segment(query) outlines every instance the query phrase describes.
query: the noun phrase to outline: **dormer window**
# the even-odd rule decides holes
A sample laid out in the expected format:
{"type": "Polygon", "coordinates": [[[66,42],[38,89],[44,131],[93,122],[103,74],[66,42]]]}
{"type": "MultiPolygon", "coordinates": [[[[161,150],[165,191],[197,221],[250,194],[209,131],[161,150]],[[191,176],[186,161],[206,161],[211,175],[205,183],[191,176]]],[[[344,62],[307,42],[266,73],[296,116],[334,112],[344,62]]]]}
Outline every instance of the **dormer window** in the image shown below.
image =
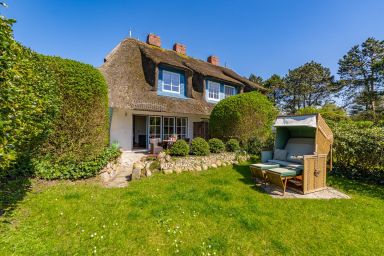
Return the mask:
{"type": "Polygon", "coordinates": [[[180,94],[180,74],[178,73],[173,72],[164,70],[163,73],[163,82],[162,86],[163,86],[162,90],[165,92],[174,93],[180,94]]]}
{"type": "Polygon", "coordinates": [[[224,85],[224,97],[226,98],[230,96],[232,96],[236,94],[236,90],[235,87],[227,85],[224,85]]]}
{"type": "Polygon", "coordinates": [[[220,99],[220,84],[216,82],[210,81],[208,81],[208,100],[217,101],[221,100],[220,99]]]}

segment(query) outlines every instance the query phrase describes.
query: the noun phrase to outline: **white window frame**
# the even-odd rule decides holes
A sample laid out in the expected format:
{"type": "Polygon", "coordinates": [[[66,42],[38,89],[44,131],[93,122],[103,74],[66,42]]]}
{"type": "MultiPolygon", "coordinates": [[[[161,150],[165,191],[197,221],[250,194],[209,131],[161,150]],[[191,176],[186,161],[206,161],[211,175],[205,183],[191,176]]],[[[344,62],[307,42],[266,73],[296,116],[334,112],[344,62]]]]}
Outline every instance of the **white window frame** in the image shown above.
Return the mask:
{"type": "Polygon", "coordinates": [[[180,94],[181,86],[181,75],[178,73],[165,70],[163,70],[162,88],[162,91],[176,94],[180,94]],[[172,75],[177,75],[179,79],[179,84],[177,85],[178,89],[178,91],[169,90],[165,89],[164,74],[168,74],[167,73],[171,76],[171,85],[170,83],[171,89],[176,85],[173,85],[172,80],[172,75]]]}
{"type": "Polygon", "coordinates": [[[188,138],[188,118],[186,117],[176,117],[175,120],[175,134],[177,134],[178,138],[179,139],[183,139],[188,138]],[[185,120],[185,125],[180,124],[182,125],[178,126],[177,123],[177,119],[180,119],[181,123],[183,123],[182,119],[183,120],[185,120]],[[184,127],[185,129],[185,134],[181,133],[179,134],[177,131],[178,127],[179,128],[182,130],[184,127]]]}
{"type": "Polygon", "coordinates": [[[236,92],[236,88],[233,86],[228,85],[224,85],[224,98],[225,98],[232,96],[237,94],[234,92],[236,92]],[[233,90],[234,94],[230,95],[227,95],[226,92],[226,88],[231,88],[233,90]]]}
{"type": "Polygon", "coordinates": [[[208,100],[215,101],[220,101],[220,83],[212,81],[208,81],[208,85],[207,96],[208,100]],[[216,98],[210,97],[211,86],[213,85],[217,85],[218,87],[218,92],[217,94],[218,98],[216,98]]]}
{"type": "Polygon", "coordinates": [[[175,117],[163,116],[163,120],[162,127],[163,132],[162,136],[163,140],[165,140],[169,139],[169,136],[176,134],[176,119],[175,117]],[[173,133],[168,133],[169,128],[173,128],[173,133]],[[165,119],[168,119],[168,123],[167,127],[165,127],[165,119]],[[173,124],[171,127],[169,124],[169,120],[173,120],[173,124]]]}

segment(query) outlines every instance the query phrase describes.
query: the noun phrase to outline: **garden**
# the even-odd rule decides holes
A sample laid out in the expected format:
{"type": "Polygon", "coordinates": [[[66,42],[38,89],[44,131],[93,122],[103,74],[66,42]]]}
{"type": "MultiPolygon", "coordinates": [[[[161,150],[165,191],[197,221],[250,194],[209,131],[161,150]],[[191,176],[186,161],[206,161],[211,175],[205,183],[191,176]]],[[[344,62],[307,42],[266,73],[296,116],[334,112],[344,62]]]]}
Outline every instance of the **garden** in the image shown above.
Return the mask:
{"type": "Polygon", "coordinates": [[[328,103],[309,107],[296,100],[287,89],[295,85],[330,82],[328,71],[315,63],[310,63],[290,72],[284,80],[275,77],[264,83],[272,92],[267,96],[255,91],[229,97],[216,104],[209,119],[210,139],[194,138],[190,144],[180,139],[159,158],[151,159],[150,170],[161,170],[169,176],[157,173],[146,179],[130,181],[127,188],[106,188],[102,186],[98,174],[106,166],[120,157],[119,145],[109,145],[108,87],[101,73],[93,66],[72,60],[42,55],[23,46],[14,40],[12,28],[13,20],[0,17],[0,83],[0,255],[116,254],[165,255],[255,255],[264,254],[279,255],[346,254],[371,255],[384,253],[383,235],[384,183],[384,122],[379,108],[348,115],[344,109],[328,103]],[[283,109],[291,114],[305,114],[320,113],[334,132],[334,169],[329,173],[327,184],[349,195],[351,200],[275,200],[265,193],[251,179],[249,165],[260,160],[260,151],[273,149],[272,124],[281,109],[279,98],[286,105],[283,109]],[[319,77],[317,71],[328,77],[318,82],[306,78],[307,73],[319,77]]]}

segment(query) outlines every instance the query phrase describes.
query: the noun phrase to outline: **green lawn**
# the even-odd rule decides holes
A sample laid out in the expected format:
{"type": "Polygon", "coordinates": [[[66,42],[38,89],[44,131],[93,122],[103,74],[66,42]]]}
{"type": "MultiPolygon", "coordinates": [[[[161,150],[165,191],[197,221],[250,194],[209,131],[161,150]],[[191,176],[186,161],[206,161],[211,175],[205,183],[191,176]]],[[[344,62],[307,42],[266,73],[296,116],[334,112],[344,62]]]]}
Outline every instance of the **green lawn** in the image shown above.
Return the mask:
{"type": "Polygon", "coordinates": [[[331,177],[329,183],[353,196],[351,200],[302,200],[292,199],[286,200],[274,199],[252,186],[247,166],[221,168],[198,173],[187,173],[167,175],[159,174],[147,179],[133,182],[126,188],[106,189],[93,182],[59,182],[54,185],[35,185],[7,216],[0,217],[0,255],[87,255],[91,254],[108,255],[255,255],[384,255],[384,188],[365,185],[331,177]]]}

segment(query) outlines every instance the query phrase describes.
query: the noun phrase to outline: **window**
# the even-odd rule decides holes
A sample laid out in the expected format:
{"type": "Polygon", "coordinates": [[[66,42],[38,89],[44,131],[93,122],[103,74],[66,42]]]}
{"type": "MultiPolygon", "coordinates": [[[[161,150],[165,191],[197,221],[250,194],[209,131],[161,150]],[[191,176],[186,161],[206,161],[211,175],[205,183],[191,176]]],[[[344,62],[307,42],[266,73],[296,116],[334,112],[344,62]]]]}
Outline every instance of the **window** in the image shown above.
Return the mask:
{"type": "Polygon", "coordinates": [[[178,139],[183,139],[187,138],[187,118],[176,118],[176,132],[178,139]]]}
{"type": "Polygon", "coordinates": [[[175,118],[173,117],[164,117],[163,120],[163,139],[168,140],[170,136],[174,135],[175,133],[175,118]]]}
{"type": "Polygon", "coordinates": [[[149,138],[161,138],[161,117],[155,116],[150,116],[149,119],[149,138]]]}
{"type": "Polygon", "coordinates": [[[173,72],[163,70],[163,91],[166,92],[176,93],[180,93],[180,74],[173,72]]]}
{"type": "Polygon", "coordinates": [[[220,84],[216,82],[208,81],[208,99],[210,100],[219,101],[220,97],[220,84]]]}
{"type": "Polygon", "coordinates": [[[236,94],[236,92],[235,88],[231,86],[225,85],[224,88],[224,95],[225,93],[224,97],[226,98],[228,97],[236,94]]]}

